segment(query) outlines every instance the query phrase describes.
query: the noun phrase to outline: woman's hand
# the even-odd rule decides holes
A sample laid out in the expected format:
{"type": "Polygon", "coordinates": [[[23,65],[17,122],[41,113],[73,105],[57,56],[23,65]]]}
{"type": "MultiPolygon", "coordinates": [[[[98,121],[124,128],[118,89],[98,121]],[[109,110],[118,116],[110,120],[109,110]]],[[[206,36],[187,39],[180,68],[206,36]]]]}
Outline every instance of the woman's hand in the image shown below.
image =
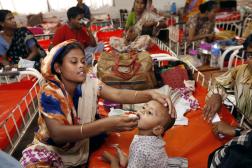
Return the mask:
{"type": "Polygon", "coordinates": [[[218,94],[213,94],[207,101],[204,107],[203,112],[204,119],[210,121],[213,119],[214,115],[220,111],[222,103],[222,99],[220,95],[218,94]]]}
{"type": "Polygon", "coordinates": [[[150,27],[156,25],[156,22],[152,21],[147,21],[142,25],[145,27],[150,27]]]}
{"type": "Polygon", "coordinates": [[[169,108],[169,114],[170,114],[172,118],[176,118],[176,111],[170,98],[170,97],[167,96],[159,93],[153,90],[150,90],[149,93],[150,94],[152,99],[157,101],[164,105],[164,106],[169,108]]]}
{"type": "Polygon", "coordinates": [[[222,134],[230,136],[235,136],[235,128],[226,123],[222,121],[214,123],[212,129],[216,136],[217,135],[218,137],[218,134],[222,134]]]}
{"type": "Polygon", "coordinates": [[[116,116],[112,117],[106,118],[111,121],[108,122],[111,124],[110,130],[107,131],[110,131],[115,132],[128,131],[132,130],[137,127],[137,123],[138,125],[137,119],[131,118],[127,116],[116,116]]]}

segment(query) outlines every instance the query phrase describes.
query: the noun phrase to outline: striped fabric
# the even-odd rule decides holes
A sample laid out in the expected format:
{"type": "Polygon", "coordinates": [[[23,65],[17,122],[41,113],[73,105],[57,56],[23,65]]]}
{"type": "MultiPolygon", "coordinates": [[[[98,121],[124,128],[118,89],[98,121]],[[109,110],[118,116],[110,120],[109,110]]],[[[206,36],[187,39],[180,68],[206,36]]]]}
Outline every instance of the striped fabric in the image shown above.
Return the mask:
{"type": "Polygon", "coordinates": [[[223,148],[221,148],[215,151],[214,155],[211,162],[210,168],[225,167],[223,162],[225,158],[225,157],[229,157],[228,152],[229,154],[229,150],[228,147],[235,146],[242,146],[246,148],[247,150],[251,150],[252,144],[252,130],[250,130],[245,133],[239,136],[234,138],[224,145],[223,148]]]}

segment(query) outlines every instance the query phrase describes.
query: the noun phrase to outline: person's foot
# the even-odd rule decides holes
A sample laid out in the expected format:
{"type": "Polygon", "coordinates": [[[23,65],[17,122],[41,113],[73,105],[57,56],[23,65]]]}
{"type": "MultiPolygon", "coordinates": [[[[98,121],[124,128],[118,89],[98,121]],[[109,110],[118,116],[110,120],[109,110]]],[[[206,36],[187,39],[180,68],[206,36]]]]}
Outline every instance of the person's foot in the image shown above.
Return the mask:
{"type": "Polygon", "coordinates": [[[126,167],[128,162],[128,158],[127,154],[122,151],[119,147],[120,146],[115,146],[116,152],[117,150],[117,156],[118,154],[120,166],[125,167],[126,167]]]}
{"type": "Polygon", "coordinates": [[[117,162],[119,162],[117,158],[108,152],[106,151],[105,150],[102,156],[102,158],[106,161],[110,163],[117,162]]]}

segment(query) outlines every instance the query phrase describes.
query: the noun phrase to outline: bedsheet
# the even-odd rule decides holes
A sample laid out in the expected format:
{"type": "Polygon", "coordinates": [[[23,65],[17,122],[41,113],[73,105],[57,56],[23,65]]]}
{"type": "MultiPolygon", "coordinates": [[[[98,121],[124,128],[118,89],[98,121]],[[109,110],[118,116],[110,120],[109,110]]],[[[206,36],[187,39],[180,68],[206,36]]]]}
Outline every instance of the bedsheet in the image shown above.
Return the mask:
{"type": "MultiPolygon", "coordinates": [[[[220,139],[213,134],[211,130],[211,124],[203,120],[202,113],[202,108],[186,113],[186,116],[189,120],[189,126],[175,126],[166,132],[164,139],[166,143],[166,151],[169,157],[175,156],[184,157],[188,159],[190,168],[206,168],[207,166],[208,155],[215,149],[227,142],[231,138],[225,137],[224,139],[220,139]]],[[[111,145],[118,144],[123,151],[128,154],[130,144],[133,138],[134,134],[137,134],[137,129],[128,132],[116,133],[111,133],[108,137],[103,145],[97,150],[91,154],[89,164],[89,168],[109,168],[109,164],[105,162],[101,159],[101,156],[104,151],[108,151],[115,154],[115,151],[111,145]]],[[[205,106],[204,105],[205,97],[207,93],[207,89],[203,87],[198,83],[196,85],[196,91],[194,95],[199,101],[201,107],[205,106]]],[[[223,105],[221,112],[220,117],[225,121],[233,125],[237,125],[236,121],[225,107],[223,105]]],[[[105,109],[100,105],[99,111],[106,115],[105,109]]]]}

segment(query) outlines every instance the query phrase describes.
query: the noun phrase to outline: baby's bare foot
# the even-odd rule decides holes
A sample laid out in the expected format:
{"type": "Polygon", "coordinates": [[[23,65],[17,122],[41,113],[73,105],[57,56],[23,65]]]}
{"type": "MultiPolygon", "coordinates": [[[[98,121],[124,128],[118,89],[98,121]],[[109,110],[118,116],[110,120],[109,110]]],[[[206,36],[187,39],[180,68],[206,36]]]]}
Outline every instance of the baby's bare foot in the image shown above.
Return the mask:
{"type": "Polygon", "coordinates": [[[125,167],[127,167],[128,159],[127,154],[122,151],[118,146],[115,146],[116,152],[117,150],[117,156],[118,154],[120,166],[125,167]]]}
{"type": "Polygon", "coordinates": [[[108,162],[111,163],[115,161],[118,161],[118,159],[114,156],[108,152],[106,151],[105,150],[102,156],[103,159],[108,162]]]}

